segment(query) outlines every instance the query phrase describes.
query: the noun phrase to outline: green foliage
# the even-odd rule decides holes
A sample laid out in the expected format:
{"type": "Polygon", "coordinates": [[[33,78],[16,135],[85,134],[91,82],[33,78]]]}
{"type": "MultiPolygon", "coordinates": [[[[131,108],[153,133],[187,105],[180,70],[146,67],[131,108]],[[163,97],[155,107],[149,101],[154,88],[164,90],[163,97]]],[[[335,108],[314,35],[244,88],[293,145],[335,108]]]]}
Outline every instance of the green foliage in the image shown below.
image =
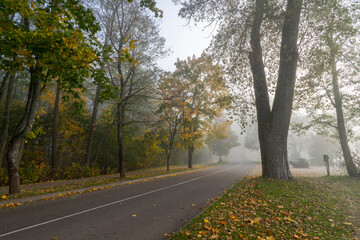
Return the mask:
{"type": "Polygon", "coordinates": [[[38,160],[34,160],[32,161],[27,163],[20,167],[20,179],[22,184],[33,183],[42,182],[47,181],[51,179],[51,168],[44,163],[45,162],[39,162],[38,160]]]}
{"type": "Polygon", "coordinates": [[[81,165],[81,164],[76,163],[72,163],[70,167],[65,168],[62,174],[65,179],[75,179],[88,177],[92,177],[100,175],[100,169],[96,166],[91,167],[81,165]]]}
{"type": "Polygon", "coordinates": [[[0,168],[0,186],[4,186],[8,184],[8,181],[9,179],[7,170],[4,168],[0,168]]]}
{"type": "Polygon", "coordinates": [[[159,166],[163,165],[163,160],[162,155],[164,151],[163,150],[160,145],[161,144],[160,137],[156,133],[152,132],[147,132],[142,135],[137,137],[132,138],[131,141],[127,141],[127,147],[126,162],[128,170],[133,170],[143,168],[147,168],[159,166]]]}

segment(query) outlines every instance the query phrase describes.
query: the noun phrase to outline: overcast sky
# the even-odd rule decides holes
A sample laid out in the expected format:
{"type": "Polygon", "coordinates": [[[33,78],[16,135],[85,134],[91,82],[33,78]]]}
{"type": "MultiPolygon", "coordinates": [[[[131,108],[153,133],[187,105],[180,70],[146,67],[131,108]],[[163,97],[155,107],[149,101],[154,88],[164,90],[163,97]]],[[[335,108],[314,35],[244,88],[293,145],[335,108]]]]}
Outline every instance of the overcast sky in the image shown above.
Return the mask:
{"type": "Polygon", "coordinates": [[[166,41],[166,47],[171,49],[172,53],[167,57],[159,61],[158,64],[165,70],[170,71],[174,70],[174,64],[177,58],[182,60],[186,58],[195,54],[196,57],[200,56],[204,49],[207,48],[212,38],[208,36],[212,33],[212,29],[208,28],[203,31],[204,24],[196,26],[194,24],[188,25],[186,20],[179,17],[178,12],[181,6],[175,6],[171,0],[158,0],[157,3],[157,7],[163,10],[164,14],[160,26],[161,30],[160,32],[161,36],[165,37],[166,41]]]}

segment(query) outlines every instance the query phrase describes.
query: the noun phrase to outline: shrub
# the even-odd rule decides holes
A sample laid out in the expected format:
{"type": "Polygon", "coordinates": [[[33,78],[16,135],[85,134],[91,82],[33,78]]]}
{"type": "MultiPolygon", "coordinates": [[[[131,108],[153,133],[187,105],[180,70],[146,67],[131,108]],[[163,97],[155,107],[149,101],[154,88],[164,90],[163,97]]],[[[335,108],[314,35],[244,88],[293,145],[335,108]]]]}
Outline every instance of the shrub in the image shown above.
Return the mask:
{"type": "Polygon", "coordinates": [[[20,180],[22,184],[32,183],[41,182],[47,181],[51,179],[51,168],[48,166],[43,162],[39,162],[35,160],[20,167],[20,180]]]}
{"type": "Polygon", "coordinates": [[[4,168],[0,168],[0,186],[4,186],[8,184],[8,179],[9,181],[8,174],[8,173],[6,169],[4,168]]]}
{"type": "Polygon", "coordinates": [[[72,165],[64,169],[63,174],[63,178],[68,179],[74,179],[87,177],[91,177],[100,175],[101,171],[100,170],[97,166],[95,166],[91,168],[87,166],[83,166],[80,164],[76,163],[72,163],[72,165]]]}

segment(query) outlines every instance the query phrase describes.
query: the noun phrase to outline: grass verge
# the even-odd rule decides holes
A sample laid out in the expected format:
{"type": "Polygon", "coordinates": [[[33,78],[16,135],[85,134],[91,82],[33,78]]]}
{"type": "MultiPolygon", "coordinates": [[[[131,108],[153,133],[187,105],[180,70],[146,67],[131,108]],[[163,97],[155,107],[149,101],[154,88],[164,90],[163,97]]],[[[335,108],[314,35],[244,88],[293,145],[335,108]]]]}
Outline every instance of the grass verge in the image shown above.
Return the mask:
{"type": "Polygon", "coordinates": [[[299,178],[295,181],[284,181],[251,177],[245,178],[219,200],[199,216],[193,220],[170,239],[250,239],[262,239],[266,240],[277,239],[327,239],[331,240],[356,239],[355,234],[359,225],[360,187],[360,180],[343,176],[334,177],[306,178],[299,178]]]}
{"type": "MultiPolygon", "coordinates": [[[[175,168],[168,171],[161,168],[151,169],[151,171],[147,172],[136,171],[132,174],[124,178],[116,177],[112,177],[87,180],[85,178],[84,181],[76,182],[65,183],[61,185],[57,185],[44,187],[36,187],[28,189],[22,190],[21,193],[12,195],[0,195],[0,208],[9,207],[4,205],[1,205],[1,201],[14,199],[14,200],[25,197],[36,196],[50,193],[54,193],[67,191],[85,188],[94,187],[108,184],[121,182],[139,179],[165,175],[170,174],[182,174],[190,170],[187,168],[175,168]]],[[[212,166],[219,165],[217,164],[211,164],[207,165],[194,166],[193,170],[198,170],[206,168],[212,166]]],[[[81,193],[83,192],[75,192],[74,194],[70,193],[65,194],[60,194],[59,197],[62,197],[81,193]]],[[[17,206],[17,204],[7,204],[10,207],[17,206]]],[[[94,188],[94,190],[101,190],[106,188],[94,188]]],[[[88,192],[92,190],[88,190],[88,192]]],[[[52,199],[53,197],[49,198],[52,199]]]]}

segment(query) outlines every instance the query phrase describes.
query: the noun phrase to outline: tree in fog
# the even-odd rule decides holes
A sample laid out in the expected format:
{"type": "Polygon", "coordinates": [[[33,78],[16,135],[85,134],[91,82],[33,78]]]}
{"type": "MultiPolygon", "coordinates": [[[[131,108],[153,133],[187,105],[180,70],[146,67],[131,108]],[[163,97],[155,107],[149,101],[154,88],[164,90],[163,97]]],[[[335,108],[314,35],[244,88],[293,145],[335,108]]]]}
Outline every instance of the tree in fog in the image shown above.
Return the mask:
{"type": "MultiPolygon", "coordinates": [[[[260,0],[254,2],[236,1],[175,1],[182,3],[183,7],[180,13],[183,17],[196,20],[219,21],[219,29],[213,45],[213,52],[232,66],[232,74],[239,82],[244,79],[237,78],[239,68],[233,64],[240,64],[251,70],[253,83],[257,113],[258,129],[262,163],[263,177],[268,177],[280,179],[292,179],[288,163],[287,148],[287,138],[293,102],[298,55],[297,46],[298,29],[302,4],[302,0],[287,1],[286,7],[266,1],[260,0]],[[275,43],[278,42],[280,31],[281,35],[280,58],[277,79],[275,83],[275,93],[272,107],[270,107],[270,99],[264,59],[263,50],[261,42],[265,36],[276,39],[275,43]],[[268,22],[281,22],[282,31],[267,29],[261,24],[268,22]],[[226,61],[234,57],[235,61],[226,61]],[[216,46],[224,46],[217,50],[216,46]]],[[[273,49],[280,49],[278,45],[273,49]]]]}
{"type": "Polygon", "coordinates": [[[0,63],[2,69],[13,74],[17,71],[27,70],[30,76],[30,80],[25,111],[22,119],[18,124],[8,146],[7,155],[9,178],[9,190],[11,194],[20,192],[19,166],[22,156],[26,136],[32,129],[42,90],[49,84],[56,81],[68,93],[76,94],[74,89],[83,87],[83,83],[89,74],[90,64],[96,60],[96,55],[93,43],[93,38],[98,26],[91,12],[78,2],[60,1],[30,1],[15,2],[11,1],[3,1],[0,8],[2,12],[1,27],[1,50],[2,56],[0,63]]]}
{"type": "Polygon", "coordinates": [[[357,125],[360,119],[358,118],[359,109],[358,105],[360,101],[358,91],[358,85],[357,80],[359,76],[360,63],[358,54],[359,50],[359,18],[356,12],[359,8],[359,3],[350,4],[346,1],[338,0],[333,1],[319,2],[316,1],[307,5],[307,9],[310,13],[304,24],[308,29],[303,38],[308,44],[303,47],[303,60],[301,67],[305,69],[306,73],[301,80],[298,88],[300,97],[304,102],[298,102],[301,106],[305,107],[312,121],[305,127],[314,127],[328,136],[328,132],[336,132],[335,137],[339,139],[347,171],[350,177],[360,176],[353,159],[352,152],[349,145],[349,131],[351,131],[351,125],[357,125]]]}
{"type": "Polygon", "coordinates": [[[222,138],[220,138],[214,141],[214,143],[212,143],[212,151],[215,155],[219,156],[219,161],[222,162],[222,157],[224,156],[226,157],[229,153],[231,149],[240,145],[238,138],[238,137],[231,129],[227,129],[226,134],[226,136],[222,138]]]}

